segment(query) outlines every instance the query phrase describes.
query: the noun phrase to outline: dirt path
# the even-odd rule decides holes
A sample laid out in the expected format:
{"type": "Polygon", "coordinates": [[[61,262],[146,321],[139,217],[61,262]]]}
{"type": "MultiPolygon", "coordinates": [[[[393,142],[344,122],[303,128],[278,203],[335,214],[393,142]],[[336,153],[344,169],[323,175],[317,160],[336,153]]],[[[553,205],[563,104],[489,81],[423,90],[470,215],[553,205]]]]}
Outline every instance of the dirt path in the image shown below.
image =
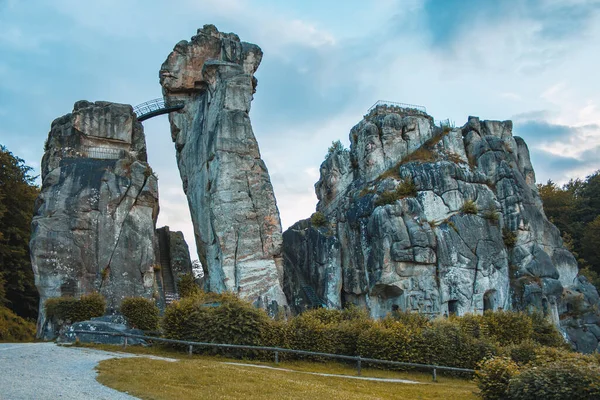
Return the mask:
{"type": "Polygon", "coordinates": [[[53,343],[20,343],[14,344],[6,343],[0,345],[0,400],[58,399],[129,400],[136,398],[104,386],[97,382],[95,367],[100,361],[112,358],[132,357],[132,355],[120,353],[114,353],[83,348],[73,348],[58,346],[53,343]]]}

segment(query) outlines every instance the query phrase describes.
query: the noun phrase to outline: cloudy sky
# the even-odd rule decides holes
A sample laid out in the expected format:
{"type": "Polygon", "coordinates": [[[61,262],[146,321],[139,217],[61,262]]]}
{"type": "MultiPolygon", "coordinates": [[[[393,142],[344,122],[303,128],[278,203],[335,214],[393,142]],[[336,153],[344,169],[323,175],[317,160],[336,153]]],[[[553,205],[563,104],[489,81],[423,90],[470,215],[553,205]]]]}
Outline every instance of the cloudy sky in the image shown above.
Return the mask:
{"type": "MultiPolygon", "coordinates": [[[[0,143],[38,170],[44,142],[53,119],[71,111],[74,102],[81,99],[115,101],[134,105],[160,96],[158,68],[178,41],[189,38],[204,24],[213,23],[222,31],[237,33],[242,40],[259,44],[265,53],[257,75],[259,82],[251,113],[254,130],[274,186],[284,228],[313,213],[316,202],[313,186],[318,178],[318,168],[331,142],[340,138],[347,146],[349,131],[378,99],[424,105],[432,116],[462,125],[470,114],[486,119],[514,120],[514,133],[525,138],[530,148],[538,182],[550,179],[561,183],[573,178],[584,177],[600,167],[600,0],[338,0],[255,1],[237,0],[114,0],[92,1],[70,0],[0,0],[0,143]]],[[[184,231],[188,242],[193,239],[187,204],[182,191],[166,116],[145,121],[150,164],[160,177],[160,224],[184,231]]]]}

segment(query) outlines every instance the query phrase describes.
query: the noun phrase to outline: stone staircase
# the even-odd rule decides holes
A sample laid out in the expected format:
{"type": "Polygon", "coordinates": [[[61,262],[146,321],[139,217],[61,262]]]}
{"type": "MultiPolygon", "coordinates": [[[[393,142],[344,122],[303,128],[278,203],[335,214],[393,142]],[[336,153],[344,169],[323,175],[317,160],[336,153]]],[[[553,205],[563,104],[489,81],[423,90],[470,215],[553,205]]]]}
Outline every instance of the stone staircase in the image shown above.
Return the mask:
{"type": "Polygon", "coordinates": [[[161,266],[162,285],[166,306],[179,298],[170,262],[170,256],[169,233],[165,230],[159,230],[160,267],[161,266]]]}
{"type": "Polygon", "coordinates": [[[311,308],[315,308],[326,307],[326,305],[324,301],[318,297],[312,286],[307,285],[303,285],[302,288],[303,291],[305,296],[309,303],[311,308]]]}

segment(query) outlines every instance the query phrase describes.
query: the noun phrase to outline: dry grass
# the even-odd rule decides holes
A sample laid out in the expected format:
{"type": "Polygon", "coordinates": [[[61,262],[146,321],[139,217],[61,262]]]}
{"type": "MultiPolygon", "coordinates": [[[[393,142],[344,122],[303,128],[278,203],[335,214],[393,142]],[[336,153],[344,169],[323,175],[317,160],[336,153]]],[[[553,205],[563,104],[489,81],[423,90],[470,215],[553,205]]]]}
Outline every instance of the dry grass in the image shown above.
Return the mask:
{"type": "MultiPolygon", "coordinates": [[[[299,373],[223,364],[223,361],[241,362],[220,357],[190,356],[161,349],[146,349],[129,346],[128,351],[180,358],[178,363],[142,358],[105,360],[98,367],[98,381],[105,385],[144,399],[286,399],[321,399],[325,398],[364,399],[465,399],[476,399],[474,384],[468,380],[438,376],[438,383],[431,383],[431,375],[427,373],[386,371],[373,369],[363,369],[363,376],[416,380],[424,384],[409,384],[363,381],[343,378],[318,376],[299,373]]],[[[356,375],[353,366],[336,363],[315,363],[304,361],[287,361],[277,365],[278,367],[300,371],[347,375],[356,375]]],[[[251,362],[255,364],[275,366],[271,363],[251,362]]],[[[102,346],[101,348],[114,350],[116,346],[102,346]]]]}

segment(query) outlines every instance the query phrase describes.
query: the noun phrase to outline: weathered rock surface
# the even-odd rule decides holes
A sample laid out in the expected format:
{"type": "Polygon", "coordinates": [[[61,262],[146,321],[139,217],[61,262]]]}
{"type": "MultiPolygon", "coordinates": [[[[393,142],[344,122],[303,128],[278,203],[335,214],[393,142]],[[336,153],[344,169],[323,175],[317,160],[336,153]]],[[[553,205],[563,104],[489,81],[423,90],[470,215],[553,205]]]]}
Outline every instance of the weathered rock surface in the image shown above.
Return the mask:
{"type": "Polygon", "coordinates": [[[146,147],[143,129],[129,105],[101,102],[76,102],[73,112],[55,120],[52,124],[42,162],[42,189],[37,201],[33,220],[30,247],[32,263],[40,296],[40,308],[38,322],[38,335],[43,336],[46,322],[44,304],[48,298],[62,296],[78,296],[98,291],[104,295],[109,309],[118,307],[123,298],[129,296],[151,297],[153,293],[156,244],[154,232],[158,209],[158,189],[157,180],[146,161],[146,147]]]}
{"type": "Polygon", "coordinates": [[[373,317],[382,317],[395,308],[433,315],[455,313],[481,312],[487,309],[540,309],[561,326],[578,349],[589,352],[599,346],[598,312],[592,309],[598,302],[598,292],[583,278],[577,278],[577,261],[564,246],[558,229],[546,219],[535,184],[535,177],[525,141],[513,135],[511,121],[482,121],[472,116],[462,128],[437,127],[429,115],[413,109],[379,106],[350,131],[351,150],[335,149],[321,165],[321,176],[315,187],[318,199],[317,211],[324,214],[328,224],[315,228],[309,220],[298,222],[284,233],[285,289],[290,305],[296,312],[315,306],[339,307],[346,303],[365,305],[373,317]]]}
{"type": "Polygon", "coordinates": [[[286,299],[282,291],[281,224],[271,183],[266,167],[260,156],[258,145],[249,118],[250,105],[257,82],[253,75],[261,62],[262,52],[258,46],[240,41],[237,35],[218,32],[213,25],[205,25],[191,40],[178,43],[161,68],[160,80],[166,102],[181,101],[186,105],[181,112],[169,114],[171,130],[177,153],[178,165],[190,208],[195,231],[198,253],[204,269],[206,289],[215,292],[230,291],[265,307],[286,306],[286,299]]]}

